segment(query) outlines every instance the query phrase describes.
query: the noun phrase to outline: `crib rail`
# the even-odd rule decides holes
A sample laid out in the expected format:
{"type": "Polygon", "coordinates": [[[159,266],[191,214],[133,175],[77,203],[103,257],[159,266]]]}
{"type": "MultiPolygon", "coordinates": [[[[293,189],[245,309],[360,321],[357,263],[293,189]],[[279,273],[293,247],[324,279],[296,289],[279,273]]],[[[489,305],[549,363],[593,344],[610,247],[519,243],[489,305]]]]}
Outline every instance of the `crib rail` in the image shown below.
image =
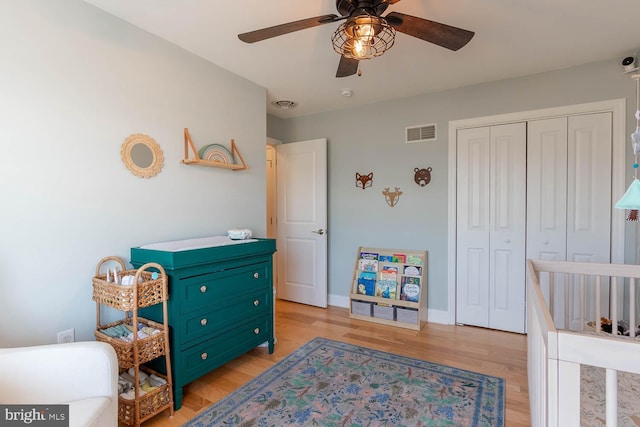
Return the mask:
{"type": "Polygon", "coordinates": [[[606,369],[606,423],[608,427],[617,425],[617,371],[640,373],[640,365],[637,361],[640,353],[640,341],[635,336],[636,314],[635,293],[640,273],[640,266],[630,265],[533,260],[528,260],[527,306],[528,330],[528,376],[532,426],[580,426],[580,365],[589,365],[606,369]],[[624,318],[629,321],[629,337],[613,335],[604,331],[601,319],[607,315],[615,326],[624,318]],[[586,327],[589,321],[594,327],[586,327]]]}

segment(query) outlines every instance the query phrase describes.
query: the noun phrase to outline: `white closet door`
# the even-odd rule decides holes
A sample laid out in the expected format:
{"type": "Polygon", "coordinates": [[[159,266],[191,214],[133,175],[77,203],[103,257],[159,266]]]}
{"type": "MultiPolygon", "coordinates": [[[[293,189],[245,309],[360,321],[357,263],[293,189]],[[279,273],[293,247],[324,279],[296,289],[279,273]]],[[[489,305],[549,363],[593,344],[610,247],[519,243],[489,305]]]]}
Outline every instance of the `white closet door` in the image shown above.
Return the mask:
{"type": "MultiPolygon", "coordinates": [[[[567,116],[528,122],[527,167],[527,246],[526,257],[532,259],[557,260],[566,261],[567,233],[567,163],[568,143],[567,116]]],[[[557,276],[554,281],[554,288],[550,289],[547,275],[543,275],[540,285],[559,327],[564,327],[564,276],[557,276]]]]}
{"type": "Polygon", "coordinates": [[[490,228],[489,247],[490,251],[489,274],[489,328],[523,333],[525,323],[525,276],[526,186],[526,123],[515,123],[491,127],[490,198],[490,228]]]}
{"type": "Polygon", "coordinates": [[[457,319],[459,323],[518,332],[524,332],[525,310],[525,259],[526,183],[526,124],[520,123],[506,125],[460,130],[457,136],[457,295],[457,319]]]}
{"type": "Polygon", "coordinates": [[[490,197],[489,193],[490,183],[490,127],[459,130],[457,135],[457,227],[456,310],[458,323],[489,327],[489,267],[490,197]]]}
{"type": "Polygon", "coordinates": [[[556,260],[566,260],[567,186],[567,117],[528,122],[527,168],[527,258],[533,259],[556,260]]]}
{"type": "MultiPolygon", "coordinates": [[[[533,121],[528,123],[527,192],[527,258],[563,260],[585,262],[610,262],[611,192],[612,121],[610,112],[533,121]]],[[[549,301],[558,326],[562,328],[569,324],[573,327],[579,327],[580,318],[577,295],[572,294],[575,286],[565,287],[564,277],[558,275],[554,282],[554,290],[550,289],[546,277],[541,280],[542,289],[549,301]],[[565,300],[571,301],[568,311],[563,308],[565,300]]],[[[602,312],[606,314],[608,297],[606,283],[603,282],[601,299],[603,303],[602,312]]],[[[593,289],[592,284],[587,284],[586,290],[593,289]]],[[[592,296],[585,299],[590,302],[596,299],[592,296]]],[[[586,307],[589,312],[593,307],[586,307]]]]}
{"type": "Polygon", "coordinates": [[[567,214],[567,261],[610,263],[611,243],[611,180],[612,138],[612,118],[610,112],[569,117],[568,126],[568,169],[567,214]]]}
{"type": "MultiPolygon", "coordinates": [[[[611,112],[569,117],[568,126],[568,177],[567,218],[567,261],[608,263],[611,259],[611,208],[612,204],[611,193],[612,120],[611,112]]],[[[572,327],[581,327],[579,304],[572,304],[566,318],[572,327]]],[[[608,280],[601,281],[601,313],[609,313],[609,301],[608,280]]],[[[594,313],[595,291],[595,283],[587,283],[586,313],[594,313]]],[[[570,301],[577,301],[577,295],[569,295],[570,301]]]]}

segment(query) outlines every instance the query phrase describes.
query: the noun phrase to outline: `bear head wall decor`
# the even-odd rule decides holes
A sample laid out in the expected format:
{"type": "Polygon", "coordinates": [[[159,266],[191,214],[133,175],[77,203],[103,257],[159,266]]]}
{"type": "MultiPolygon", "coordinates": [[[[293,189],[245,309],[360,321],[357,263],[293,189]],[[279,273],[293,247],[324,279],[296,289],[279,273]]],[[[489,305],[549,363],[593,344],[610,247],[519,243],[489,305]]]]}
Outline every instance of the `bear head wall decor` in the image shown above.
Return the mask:
{"type": "Polygon", "coordinates": [[[432,167],[425,168],[427,169],[414,168],[414,173],[415,173],[414,177],[415,183],[422,187],[423,187],[430,183],[431,179],[431,175],[432,167]]]}

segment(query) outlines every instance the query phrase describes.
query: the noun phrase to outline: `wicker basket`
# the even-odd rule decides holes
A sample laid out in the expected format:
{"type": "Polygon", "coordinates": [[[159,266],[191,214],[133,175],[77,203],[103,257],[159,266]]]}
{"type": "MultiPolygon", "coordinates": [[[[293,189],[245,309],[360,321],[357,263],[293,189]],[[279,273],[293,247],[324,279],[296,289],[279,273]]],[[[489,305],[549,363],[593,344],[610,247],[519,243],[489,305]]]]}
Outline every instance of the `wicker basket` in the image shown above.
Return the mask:
{"type": "MultiPolygon", "coordinates": [[[[159,410],[171,408],[173,404],[170,391],[172,391],[168,383],[160,387],[139,397],[137,400],[133,399],[125,399],[121,397],[118,398],[118,417],[120,421],[128,425],[137,425],[154,415],[158,413],[159,410]]],[[[149,368],[140,369],[149,374],[154,374],[167,380],[167,377],[149,368]]]]}
{"type": "Polygon", "coordinates": [[[165,286],[166,276],[162,267],[156,264],[148,264],[137,270],[125,270],[124,262],[119,257],[106,257],[99,262],[96,268],[96,274],[93,280],[93,300],[97,303],[103,304],[114,308],[121,311],[131,311],[137,308],[145,307],[157,304],[166,299],[165,290],[165,286]],[[126,276],[134,276],[134,282],[138,286],[126,286],[111,282],[107,282],[107,274],[101,275],[100,270],[103,264],[109,261],[114,261],[120,263],[121,269],[117,273],[118,283],[122,283],[122,278],[126,276]],[[160,269],[160,273],[156,279],[152,279],[153,273],[144,269],[151,266],[160,269]]]}
{"type": "Polygon", "coordinates": [[[160,330],[161,332],[144,338],[138,339],[134,342],[127,342],[104,334],[102,330],[119,325],[132,325],[132,318],[129,317],[119,321],[99,326],[94,333],[96,340],[108,343],[115,349],[120,369],[133,367],[136,363],[140,364],[154,359],[165,354],[165,338],[164,325],[144,318],[138,317],[138,324],[142,324],[160,330]],[[137,361],[134,359],[137,354],[137,361]]]}

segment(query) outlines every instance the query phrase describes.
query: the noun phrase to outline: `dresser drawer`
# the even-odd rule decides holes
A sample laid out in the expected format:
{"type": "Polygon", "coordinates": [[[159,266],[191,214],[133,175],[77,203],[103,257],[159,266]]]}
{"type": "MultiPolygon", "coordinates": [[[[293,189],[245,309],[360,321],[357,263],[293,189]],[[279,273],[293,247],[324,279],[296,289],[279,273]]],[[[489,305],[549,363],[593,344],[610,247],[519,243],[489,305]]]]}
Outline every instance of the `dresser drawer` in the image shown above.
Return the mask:
{"type": "Polygon", "coordinates": [[[241,298],[245,295],[254,293],[258,290],[271,290],[270,263],[260,263],[253,265],[226,270],[180,280],[177,286],[181,288],[178,291],[182,299],[181,304],[181,313],[187,313],[202,308],[229,302],[241,298]]]}
{"type": "Polygon", "coordinates": [[[199,310],[184,316],[181,325],[181,343],[186,344],[205,337],[212,337],[225,332],[226,330],[236,328],[238,324],[248,320],[270,314],[270,310],[272,295],[272,291],[266,291],[262,290],[250,295],[246,295],[230,304],[228,300],[220,300],[203,310],[199,310]]]}
{"type": "Polygon", "coordinates": [[[185,350],[177,355],[176,366],[180,366],[183,370],[185,382],[189,382],[243,354],[253,348],[270,339],[272,335],[270,327],[272,320],[271,316],[264,316],[257,319],[253,319],[210,340],[185,350]]]}

